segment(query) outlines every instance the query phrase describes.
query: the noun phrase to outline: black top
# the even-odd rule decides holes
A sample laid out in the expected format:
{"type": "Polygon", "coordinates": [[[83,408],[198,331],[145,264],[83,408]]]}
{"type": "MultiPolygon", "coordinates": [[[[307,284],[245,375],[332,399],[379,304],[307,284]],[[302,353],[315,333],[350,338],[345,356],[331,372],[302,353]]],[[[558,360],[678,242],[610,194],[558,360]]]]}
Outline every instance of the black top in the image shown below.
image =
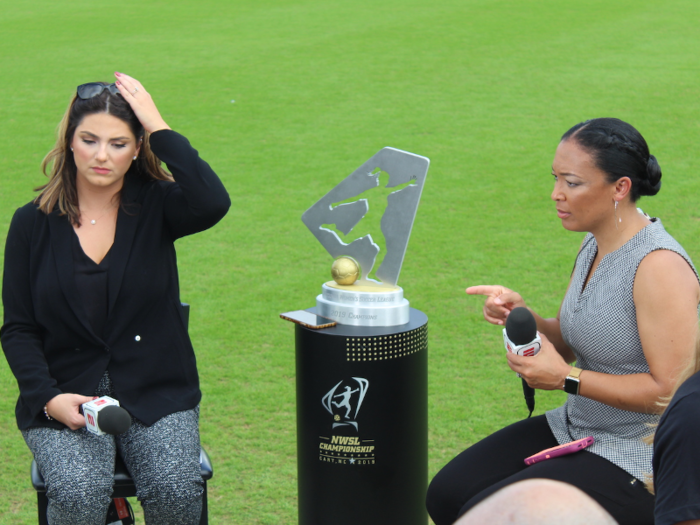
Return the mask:
{"type": "Polygon", "coordinates": [[[17,210],[11,222],[6,244],[2,294],[5,319],[0,334],[3,350],[21,391],[15,408],[19,429],[34,427],[66,428],[61,423],[44,417],[43,406],[61,392],[92,395],[104,373],[108,371],[121,406],[143,423],[150,425],[165,415],[195,407],[201,399],[195,354],[187,330],[180,300],[177,264],[174,242],[179,238],[210,228],[225,215],[230,205],[228,194],[215,173],[183,136],[171,130],[161,130],[150,135],[151,150],[167,165],[176,182],[145,180],[133,173],[127,173],[117,216],[115,239],[109,254],[107,281],[107,312],[101,333],[94,328],[77,285],[73,256],[73,239],[75,232],[67,217],[57,209],[46,215],[32,202],[17,210]]]}
{"type": "Polygon", "coordinates": [[[656,496],[655,519],[656,525],[672,525],[684,521],[700,519],[700,371],[686,381],[678,390],[660,420],[654,440],[653,472],[656,496]]]}
{"type": "Polygon", "coordinates": [[[109,251],[98,264],[85,254],[77,234],[73,234],[73,259],[76,287],[82,299],[83,306],[94,332],[101,336],[107,316],[108,306],[108,285],[109,251]]]}

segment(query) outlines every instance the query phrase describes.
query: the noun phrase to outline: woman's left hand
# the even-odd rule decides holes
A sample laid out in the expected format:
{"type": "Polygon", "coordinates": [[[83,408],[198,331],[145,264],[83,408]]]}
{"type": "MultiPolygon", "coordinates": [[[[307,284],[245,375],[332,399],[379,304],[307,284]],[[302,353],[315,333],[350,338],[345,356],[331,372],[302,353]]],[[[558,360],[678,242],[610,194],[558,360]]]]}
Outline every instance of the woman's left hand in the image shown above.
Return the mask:
{"type": "Polygon", "coordinates": [[[140,82],[132,77],[123,73],[116,72],[115,75],[117,79],[116,85],[124,99],[129,103],[134,112],[146,131],[150,133],[164,129],[170,129],[161,116],[150,94],[144,88],[140,82]]]}
{"type": "Polygon", "coordinates": [[[507,358],[510,368],[521,375],[532,388],[544,390],[548,390],[563,389],[565,379],[570,372],[572,366],[567,364],[544,334],[539,333],[543,345],[537,355],[533,356],[520,356],[507,351],[507,358]]]}

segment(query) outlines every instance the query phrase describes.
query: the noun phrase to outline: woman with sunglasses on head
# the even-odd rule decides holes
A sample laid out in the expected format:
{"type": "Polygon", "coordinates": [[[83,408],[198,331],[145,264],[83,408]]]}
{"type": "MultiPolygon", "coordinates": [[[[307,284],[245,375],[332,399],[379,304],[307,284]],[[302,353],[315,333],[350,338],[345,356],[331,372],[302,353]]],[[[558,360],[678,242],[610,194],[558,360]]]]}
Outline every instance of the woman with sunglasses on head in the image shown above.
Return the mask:
{"type": "MultiPolygon", "coordinates": [[[[508,365],[534,389],[564,390],[569,394],[564,406],[503,428],[460,453],[432,479],[427,498],[428,510],[436,525],[447,525],[505,486],[527,479],[542,478],[572,484],[597,502],[621,525],[654,524],[654,498],[644,487],[645,474],[651,471],[652,451],[641,440],[659,419],[657,401],[672,390],[677,374],[692,353],[696,332],[700,287],[698,274],[685,250],[666,231],[660,220],[646,216],[637,207],[638,198],[657,194],[661,186],[661,170],[642,135],[635,128],[619,119],[599,118],[579,123],[562,135],[551,166],[555,184],[551,196],[564,229],[586,233],[558,314],[546,319],[532,312],[542,339],[542,348],[534,358],[507,353],[508,365]],[[591,446],[574,454],[555,457],[527,466],[524,459],[543,450],[590,436],[596,440],[591,446]]],[[[529,306],[520,294],[503,286],[473,286],[466,293],[486,296],[483,312],[486,321],[502,327],[513,308],[529,306]]]]}
{"type": "Polygon", "coordinates": [[[16,408],[17,423],[45,480],[49,502],[48,519],[52,525],[104,524],[112,490],[115,455],[119,452],[133,477],[148,525],[199,524],[203,490],[200,472],[198,420],[200,393],[195,357],[181,308],[174,240],[212,227],[226,214],[231,202],[220,180],[184,137],[169,128],[143,85],[128,75],[117,73],[115,84],[91,83],[79,86],[59,126],[57,142],[41,166],[49,178],[34,201],[17,210],[12,220],[5,249],[3,287],[4,323],[0,332],[3,349],[21,390],[16,408]],[[116,436],[89,433],[80,406],[98,396],[112,396],[129,412],[133,423],[126,433],[116,436]],[[162,159],[170,173],[159,166],[162,159]]]}

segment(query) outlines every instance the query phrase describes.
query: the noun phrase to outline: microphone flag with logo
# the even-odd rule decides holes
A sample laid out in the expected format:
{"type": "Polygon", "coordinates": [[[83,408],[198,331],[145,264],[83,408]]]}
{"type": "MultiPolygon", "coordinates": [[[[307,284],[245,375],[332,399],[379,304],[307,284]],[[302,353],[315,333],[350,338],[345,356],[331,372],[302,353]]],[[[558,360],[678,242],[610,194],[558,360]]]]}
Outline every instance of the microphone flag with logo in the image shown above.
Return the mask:
{"type": "Polygon", "coordinates": [[[110,434],[115,435],[124,433],[131,427],[131,418],[128,412],[120,406],[118,401],[108,396],[103,396],[82,405],[83,413],[85,417],[87,430],[94,434],[99,435],[110,434]]]}

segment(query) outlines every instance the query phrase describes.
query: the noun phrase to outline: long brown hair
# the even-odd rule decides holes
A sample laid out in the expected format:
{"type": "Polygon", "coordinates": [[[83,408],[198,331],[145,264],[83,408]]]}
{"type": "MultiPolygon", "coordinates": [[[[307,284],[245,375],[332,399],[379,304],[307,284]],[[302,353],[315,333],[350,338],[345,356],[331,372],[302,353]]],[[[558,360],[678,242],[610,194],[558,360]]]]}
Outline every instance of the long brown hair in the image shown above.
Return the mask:
{"type": "Polygon", "coordinates": [[[41,165],[43,173],[50,179],[47,183],[35,189],[39,194],[34,200],[41,211],[49,215],[57,206],[61,215],[67,215],[72,224],[80,226],[80,214],[76,182],[77,169],[70,147],[76,129],[87,115],[99,113],[107,113],[125,122],[133,133],[137,141],[142,140],[141,149],[137,159],[131,165],[125,176],[140,178],[144,180],[173,180],[172,176],[161,167],[161,162],[149,147],[149,134],[143,127],[130,106],[120,94],[113,94],[106,88],[100,95],[84,100],[78,97],[76,93],[71,100],[65,113],[58,126],[56,144],[43,160],[41,165]]]}

